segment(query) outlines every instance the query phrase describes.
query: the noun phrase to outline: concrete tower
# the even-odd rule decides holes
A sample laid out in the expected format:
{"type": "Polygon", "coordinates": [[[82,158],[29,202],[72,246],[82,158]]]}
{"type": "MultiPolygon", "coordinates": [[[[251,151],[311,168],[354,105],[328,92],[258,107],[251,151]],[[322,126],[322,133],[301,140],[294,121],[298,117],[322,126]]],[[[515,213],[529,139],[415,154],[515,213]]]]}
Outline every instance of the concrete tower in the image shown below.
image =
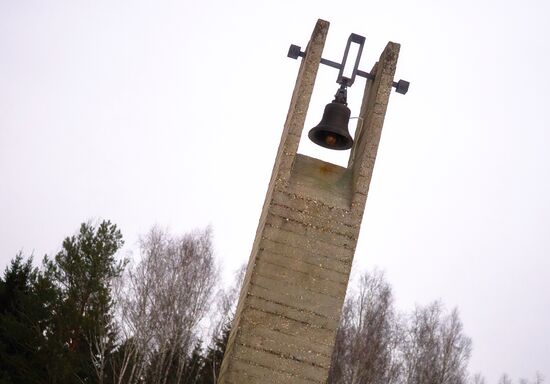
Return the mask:
{"type": "Polygon", "coordinates": [[[360,113],[359,124],[346,168],[303,155],[297,152],[329,25],[326,21],[318,20],[301,63],[256,235],[227,348],[217,384],[285,384],[324,384],[327,378],[336,332],[338,326],[362,219],[398,57],[399,45],[389,42],[371,73],[375,79],[367,81],[360,113]]]}

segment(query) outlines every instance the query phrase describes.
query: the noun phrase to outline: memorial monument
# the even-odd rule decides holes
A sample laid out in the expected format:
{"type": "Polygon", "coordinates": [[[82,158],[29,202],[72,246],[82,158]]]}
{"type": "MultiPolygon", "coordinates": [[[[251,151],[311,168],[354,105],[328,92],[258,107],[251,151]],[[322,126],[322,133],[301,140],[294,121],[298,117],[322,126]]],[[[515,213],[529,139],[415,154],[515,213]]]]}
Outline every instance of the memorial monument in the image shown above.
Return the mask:
{"type": "MultiPolygon", "coordinates": [[[[304,53],[298,46],[291,46],[289,56],[302,59],[249,262],[217,384],[285,384],[326,383],[336,332],[339,322],[386,111],[392,87],[405,94],[409,84],[402,80],[393,82],[400,45],[389,42],[370,73],[359,71],[356,64],[351,78],[342,77],[344,63],[339,64],[321,58],[329,26],[328,22],[319,19],[304,53]],[[321,122],[309,135],[314,142],[333,149],[351,148],[348,166],[343,167],[297,153],[300,140],[318,69],[320,64],[327,64],[340,69],[339,81],[340,87],[334,100],[327,108],[321,122]],[[345,106],[345,93],[356,74],[367,78],[355,138],[346,137],[348,113],[345,106]]],[[[362,37],[352,33],[346,49],[346,57],[351,43],[362,37]]]]}

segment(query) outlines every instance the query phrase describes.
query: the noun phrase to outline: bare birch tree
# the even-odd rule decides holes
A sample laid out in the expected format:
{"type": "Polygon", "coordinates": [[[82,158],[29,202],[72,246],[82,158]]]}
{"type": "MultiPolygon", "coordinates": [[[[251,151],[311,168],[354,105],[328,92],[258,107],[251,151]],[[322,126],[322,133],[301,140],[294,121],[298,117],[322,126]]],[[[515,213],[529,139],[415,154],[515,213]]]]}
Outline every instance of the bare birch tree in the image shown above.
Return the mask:
{"type": "MultiPolygon", "coordinates": [[[[519,384],[541,384],[544,382],[544,378],[542,374],[541,373],[537,371],[535,374],[533,381],[526,378],[521,378],[516,382],[519,384]]],[[[504,373],[498,380],[498,384],[511,384],[514,382],[513,381],[508,374],[504,373]]]]}
{"type": "Polygon", "coordinates": [[[97,384],[103,384],[105,379],[107,360],[110,356],[109,353],[113,348],[113,341],[111,336],[108,331],[108,323],[110,320],[110,316],[107,316],[107,310],[105,313],[97,319],[96,326],[89,333],[86,338],[89,348],[91,361],[97,380],[97,384]]]}
{"type": "Polygon", "coordinates": [[[375,271],[373,273],[365,272],[359,282],[358,292],[347,299],[343,311],[341,325],[338,331],[329,376],[329,382],[335,384],[391,384],[398,381],[400,369],[400,363],[398,350],[400,333],[399,324],[393,305],[393,300],[391,288],[384,278],[383,272],[375,271]]]}
{"type": "Polygon", "coordinates": [[[244,264],[234,272],[233,279],[233,283],[226,287],[221,287],[216,294],[216,301],[211,314],[210,315],[212,322],[211,326],[212,336],[220,336],[227,324],[232,322],[234,317],[238,299],[246,271],[246,264],[244,264]]]}
{"type": "Polygon", "coordinates": [[[467,372],[467,366],[471,350],[471,340],[462,333],[462,324],[456,309],[449,313],[445,312],[441,303],[435,302],[425,307],[418,307],[408,316],[397,314],[393,305],[392,292],[382,273],[377,271],[365,274],[360,279],[357,292],[348,297],[344,306],[341,322],[337,335],[330,368],[328,383],[333,384],[462,384],[470,383],[484,384],[481,376],[472,382],[467,372]]]}
{"type": "Polygon", "coordinates": [[[133,267],[129,268],[119,299],[120,307],[121,329],[125,332],[126,341],[122,355],[117,364],[117,384],[145,382],[155,384],[179,383],[187,357],[196,340],[198,324],[208,311],[218,273],[213,254],[210,230],[198,231],[179,237],[175,237],[154,227],[140,242],[141,260],[133,267]]]}
{"type": "Polygon", "coordinates": [[[498,383],[499,384],[512,384],[512,381],[509,375],[505,373],[499,378],[498,383]]]}
{"type": "Polygon", "coordinates": [[[446,316],[441,302],[435,302],[425,307],[417,307],[410,317],[405,341],[403,345],[404,351],[405,384],[462,384],[468,382],[467,365],[471,350],[471,340],[462,333],[462,324],[456,309],[446,316]]]}
{"type": "Polygon", "coordinates": [[[227,344],[231,327],[235,314],[239,293],[241,289],[246,270],[246,265],[242,265],[234,274],[232,282],[227,286],[219,289],[216,295],[216,304],[209,315],[211,320],[211,328],[210,343],[204,352],[196,380],[197,381],[189,380],[186,383],[216,384],[219,372],[227,344]]]}
{"type": "Polygon", "coordinates": [[[470,381],[471,383],[472,384],[486,384],[486,380],[484,376],[480,373],[477,373],[472,376],[470,381]]]}

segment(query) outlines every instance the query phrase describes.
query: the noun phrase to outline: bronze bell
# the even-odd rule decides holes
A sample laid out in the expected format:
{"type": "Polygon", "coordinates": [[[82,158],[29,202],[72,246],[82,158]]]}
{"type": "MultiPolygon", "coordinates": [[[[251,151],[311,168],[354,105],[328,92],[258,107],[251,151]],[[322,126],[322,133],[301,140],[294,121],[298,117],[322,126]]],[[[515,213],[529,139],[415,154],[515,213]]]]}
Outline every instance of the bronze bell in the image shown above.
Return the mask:
{"type": "Polygon", "coordinates": [[[329,149],[340,150],[346,150],[351,148],[353,144],[353,140],[348,129],[348,124],[351,114],[350,110],[346,105],[335,100],[326,106],[320,123],[309,131],[308,137],[316,144],[329,149]]]}

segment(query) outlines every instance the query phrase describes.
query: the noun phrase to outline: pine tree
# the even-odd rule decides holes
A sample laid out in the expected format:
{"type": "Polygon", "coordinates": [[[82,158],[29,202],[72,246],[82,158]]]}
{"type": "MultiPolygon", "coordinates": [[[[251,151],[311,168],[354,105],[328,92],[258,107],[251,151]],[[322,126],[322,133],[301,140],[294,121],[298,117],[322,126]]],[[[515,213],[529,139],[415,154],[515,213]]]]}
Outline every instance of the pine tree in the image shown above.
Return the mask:
{"type": "Polygon", "coordinates": [[[202,344],[199,340],[195,345],[195,346],[190,356],[186,360],[182,377],[182,384],[198,384],[202,382],[199,379],[199,375],[202,367],[204,363],[204,357],[202,354],[202,344]]]}
{"type": "Polygon", "coordinates": [[[215,384],[218,378],[222,361],[228,341],[231,328],[231,321],[228,321],[222,329],[221,334],[214,337],[212,345],[208,347],[206,354],[203,360],[203,363],[199,372],[197,384],[215,384]]]}
{"type": "Polygon", "coordinates": [[[0,384],[23,383],[55,383],[64,384],[88,382],[101,383],[107,378],[107,359],[114,348],[115,330],[112,315],[111,281],[122,273],[124,264],[115,260],[115,254],[122,245],[122,235],[116,226],[104,220],[97,228],[89,224],[82,224],[78,234],[65,239],[62,250],[52,259],[45,257],[43,263],[43,272],[32,266],[32,257],[25,261],[20,253],[16,256],[0,279],[0,384]]]}
{"type": "Polygon", "coordinates": [[[104,382],[106,377],[107,359],[114,349],[115,329],[112,317],[113,302],[110,291],[112,280],[121,275],[125,263],[116,260],[115,254],[123,243],[120,230],[108,221],[102,221],[97,228],[87,223],[83,223],[78,234],[64,239],[62,250],[52,259],[45,257],[43,262],[45,278],[53,283],[59,293],[51,305],[55,317],[46,335],[48,339],[51,358],[50,382],[57,383],[104,382]]]}
{"type": "Polygon", "coordinates": [[[47,368],[49,357],[47,341],[44,335],[51,323],[52,313],[47,305],[55,295],[55,291],[51,283],[45,280],[32,265],[32,257],[24,261],[22,255],[18,254],[5,270],[4,275],[0,280],[0,383],[4,384],[13,383],[42,383],[47,374],[47,368]]]}

